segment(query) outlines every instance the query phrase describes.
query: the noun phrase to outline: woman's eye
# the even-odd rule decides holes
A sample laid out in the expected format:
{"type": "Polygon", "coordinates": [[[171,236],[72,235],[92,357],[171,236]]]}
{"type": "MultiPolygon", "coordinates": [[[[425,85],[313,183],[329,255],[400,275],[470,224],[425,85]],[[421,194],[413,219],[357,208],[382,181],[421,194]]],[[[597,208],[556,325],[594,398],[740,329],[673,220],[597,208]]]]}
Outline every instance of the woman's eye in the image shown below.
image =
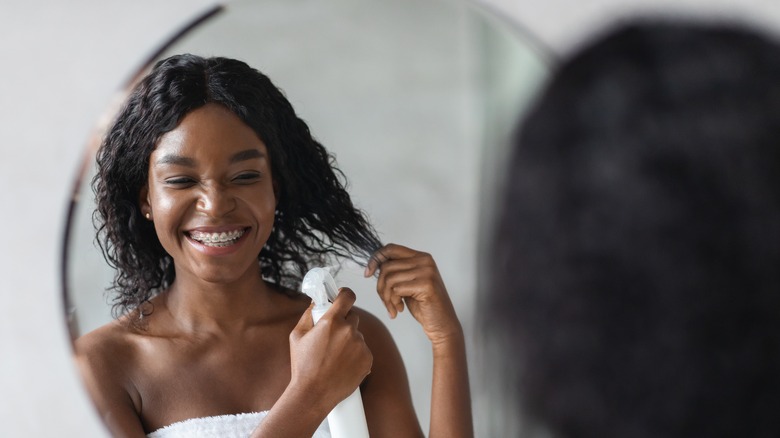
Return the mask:
{"type": "Polygon", "coordinates": [[[175,178],[170,178],[165,180],[165,183],[170,186],[177,187],[187,187],[192,185],[196,182],[192,178],[182,177],[177,177],[175,178]]]}
{"type": "Polygon", "coordinates": [[[257,181],[261,178],[261,174],[256,172],[247,172],[239,174],[233,178],[233,182],[234,181],[241,184],[247,184],[252,183],[257,181]]]}

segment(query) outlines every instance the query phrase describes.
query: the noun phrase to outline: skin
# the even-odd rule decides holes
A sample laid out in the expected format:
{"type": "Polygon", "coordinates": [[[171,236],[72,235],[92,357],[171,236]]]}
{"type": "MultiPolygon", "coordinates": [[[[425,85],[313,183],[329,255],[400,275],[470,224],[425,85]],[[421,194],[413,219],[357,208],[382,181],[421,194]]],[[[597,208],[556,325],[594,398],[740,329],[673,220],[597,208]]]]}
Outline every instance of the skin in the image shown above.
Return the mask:
{"type": "MultiPolygon", "coordinates": [[[[267,148],[254,132],[227,108],[210,103],[185,116],[179,126],[162,137],[150,158],[148,183],[138,195],[142,214],[149,214],[161,243],[173,259],[177,276],[171,287],[151,300],[154,312],[144,317],[143,328],[128,324],[129,315],[77,339],[75,355],[88,389],[109,428],[116,437],[143,437],[147,433],[184,419],[245,412],[270,411],[251,437],[310,437],[334,406],[360,386],[371,437],[423,436],[412,405],[407,376],[399,353],[387,329],[374,316],[354,306],[355,294],[344,287],[332,306],[316,326],[312,325],[310,299],[303,294],[283,293],[262,279],[256,258],[271,232],[277,196],[267,148]],[[242,236],[223,248],[198,243],[198,232],[235,232],[242,236]]],[[[431,436],[472,436],[463,333],[431,256],[392,244],[376,253],[365,272],[367,276],[379,272],[377,291],[393,315],[405,305],[422,325],[434,348],[434,373],[431,436]]]]}
{"type": "Polygon", "coordinates": [[[413,250],[400,245],[390,244],[377,251],[370,260],[364,275],[369,276],[378,271],[377,291],[392,319],[406,308],[422,326],[433,347],[433,378],[429,437],[473,437],[473,427],[465,343],[463,331],[435,262],[430,254],[413,250]]]}

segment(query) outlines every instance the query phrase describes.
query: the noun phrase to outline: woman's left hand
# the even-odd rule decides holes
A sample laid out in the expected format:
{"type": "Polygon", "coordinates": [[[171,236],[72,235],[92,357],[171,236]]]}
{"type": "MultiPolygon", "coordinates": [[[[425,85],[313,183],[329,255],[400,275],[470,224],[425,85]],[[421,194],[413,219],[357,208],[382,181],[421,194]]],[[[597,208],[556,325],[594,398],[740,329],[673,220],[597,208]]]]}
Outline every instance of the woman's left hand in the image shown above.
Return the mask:
{"type": "Polygon", "coordinates": [[[397,244],[389,244],[376,251],[370,260],[364,274],[367,278],[379,270],[377,290],[392,319],[406,307],[417,321],[421,324],[429,340],[435,345],[442,344],[454,336],[462,337],[462,328],[435,262],[430,254],[417,251],[397,244]]]}

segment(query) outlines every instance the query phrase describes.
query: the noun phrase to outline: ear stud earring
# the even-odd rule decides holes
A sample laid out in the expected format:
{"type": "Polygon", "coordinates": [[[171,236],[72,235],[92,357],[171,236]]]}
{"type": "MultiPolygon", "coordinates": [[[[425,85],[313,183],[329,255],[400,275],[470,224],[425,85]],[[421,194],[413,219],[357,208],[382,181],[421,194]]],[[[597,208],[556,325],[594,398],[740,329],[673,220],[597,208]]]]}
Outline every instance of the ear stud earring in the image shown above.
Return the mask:
{"type": "Polygon", "coordinates": [[[145,217],[147,220],[151,220],[151,213],[147,212],[146,214],[145,212],[145,217]]]}

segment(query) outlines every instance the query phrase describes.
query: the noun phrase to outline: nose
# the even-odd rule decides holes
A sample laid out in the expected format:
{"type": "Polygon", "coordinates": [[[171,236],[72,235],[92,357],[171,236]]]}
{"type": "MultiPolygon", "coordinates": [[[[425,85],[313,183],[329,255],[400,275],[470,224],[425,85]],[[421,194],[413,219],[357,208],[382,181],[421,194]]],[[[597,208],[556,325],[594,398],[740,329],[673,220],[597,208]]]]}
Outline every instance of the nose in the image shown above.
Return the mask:
{"type": "Polygon", "coordinates": [[[204,187],[198,199],[196,208],[198,212],[206,214],[213,217],[221,217],[231,212],[236,207],[236,201],[232,194],[226,189],[216,184],[204,187]]]}

